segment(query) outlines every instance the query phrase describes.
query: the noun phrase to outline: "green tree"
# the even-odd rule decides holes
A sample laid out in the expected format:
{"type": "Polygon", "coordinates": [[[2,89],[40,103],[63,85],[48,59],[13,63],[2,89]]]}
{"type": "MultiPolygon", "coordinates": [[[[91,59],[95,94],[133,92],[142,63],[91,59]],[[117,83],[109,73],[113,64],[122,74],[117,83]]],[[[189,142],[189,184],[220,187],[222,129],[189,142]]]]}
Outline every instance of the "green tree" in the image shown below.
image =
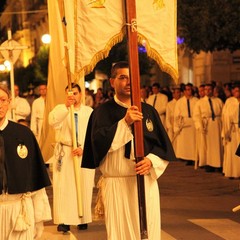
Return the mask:
{"type": "Polygon", "coordinates": [[[35,71],[34,69],[35,75],[35,81],[38,82],[45,82],[47,81],[48,73],[48,69],[49,51],[49,47],[46,45],[42,46],[41,46],[36,57],[35,66],[35,71]]]}
{"type": "Polygon", "coordinates": [[[178,0],[178,36],[184,39],[184,46],[195,52],[205,51],[205,52],[217,50],[223,50],[228,49],[233,52],[234,51],[240,49],[240,0],[200,0],[178,0]]]}

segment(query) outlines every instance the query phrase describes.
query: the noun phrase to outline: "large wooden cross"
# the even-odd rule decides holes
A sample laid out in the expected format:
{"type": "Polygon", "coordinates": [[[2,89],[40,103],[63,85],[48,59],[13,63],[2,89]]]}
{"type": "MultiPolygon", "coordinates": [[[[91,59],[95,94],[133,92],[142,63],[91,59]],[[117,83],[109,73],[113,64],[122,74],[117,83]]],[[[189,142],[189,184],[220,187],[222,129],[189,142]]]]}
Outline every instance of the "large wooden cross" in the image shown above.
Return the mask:
{"type": "MultiPolygon", "coordinates": [[[[23,49],[27,49],[29,47],[27,46],[22,46],[16,41],[12,39],[12,34],[10,28],[8,31],[8,40],[7,40],[0,45],[0,51],[4,58],[4,59],[9,61],[10,63],[10,83],[12,102],[14,106],[15,99],[14,86],[14,64],[17,60],[18,59],[20,54],[23,49]]],[[[16,121],[15,113],[15,109],[12,109],[11,116],[13,121],[16,121]]]]}

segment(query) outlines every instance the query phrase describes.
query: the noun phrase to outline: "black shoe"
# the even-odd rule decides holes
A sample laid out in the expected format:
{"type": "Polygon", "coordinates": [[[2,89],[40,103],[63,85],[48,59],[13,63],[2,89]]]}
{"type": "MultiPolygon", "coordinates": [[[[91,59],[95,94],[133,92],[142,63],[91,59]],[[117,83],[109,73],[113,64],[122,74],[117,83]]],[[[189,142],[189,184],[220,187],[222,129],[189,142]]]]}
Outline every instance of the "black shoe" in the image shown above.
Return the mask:
{"type": "Polygon", "coordinates": [[[87,230],[88,228],[88,224],[80,224],[76,227],[80,230],[87,230]]]}
{"type": "Polygon", "coordinates": [[[215,168],[211,166],[207,165],[206,167],[205,165],[205,171],[208,172],[214,172],[215,170],[215,168]]]}
{"type": "Polygon", "coordinates": [[[218,167],[220,168],[216,168],[215,171],[221,173],[222,173],[222,169],[223,171],[222,167],[218,167]]]}
{"type": "Polygon", "coordinates": [[[195,162],[191,160],[187,160],[186,165],[187,166],[193,166],[195,162]]]}
{"type": "Polygon", "coordinates": [[[70,231],[70,225],[60,224],[59,224],[57,228],[57,231],[60,232],[66,233],[66,232],[70,231]]]}

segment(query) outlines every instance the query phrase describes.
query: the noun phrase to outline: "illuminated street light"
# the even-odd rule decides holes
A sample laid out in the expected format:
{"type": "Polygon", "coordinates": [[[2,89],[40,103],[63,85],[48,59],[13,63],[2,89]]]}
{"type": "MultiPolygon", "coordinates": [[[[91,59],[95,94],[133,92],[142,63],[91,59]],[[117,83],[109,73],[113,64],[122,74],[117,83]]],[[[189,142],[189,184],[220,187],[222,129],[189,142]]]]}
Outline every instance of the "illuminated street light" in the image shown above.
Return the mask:
{"type": "Polygon", "coordinates": [[[4,72],[6,68],[4,64],[0,64],[0,71],[3,72],[4,72]]]}
{"type": "Polygon", "coordinates": [[[10,61],[6,60],[4,62],[5,70],[10,71],[11,69],[11,65],[10,61]]]}
{"type": "Polygon", "coordinates": [[[51,41],[51,36],[48,34],[44,34],[41,39],[41,41],[45,44],[49,44],[51,41]]]}

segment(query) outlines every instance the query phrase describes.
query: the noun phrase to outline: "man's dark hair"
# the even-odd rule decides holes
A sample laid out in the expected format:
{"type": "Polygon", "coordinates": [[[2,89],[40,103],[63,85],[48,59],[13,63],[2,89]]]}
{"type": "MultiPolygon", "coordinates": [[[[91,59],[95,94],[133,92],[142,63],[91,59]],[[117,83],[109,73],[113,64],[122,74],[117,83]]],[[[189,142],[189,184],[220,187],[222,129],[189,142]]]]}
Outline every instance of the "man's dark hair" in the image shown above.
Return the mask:
{"type": "Polygon", "coordinates": [[[212,89],[213,91],[214,87],[212,83],[206,83],[205,86],[210,86],[212,89]]]}
{"type": "Polygon", "coordinates": [[[115,78],[117,74],[117,70],[120,69],[125,68],[129,68],[129,66],[128,62],[124,61],[119,61],[121,62],[118,62],[114,64],[113,65],[111,71],[111,78],[115,78]]]}
{"type": "Polygon", "coordinates": [[[184,89],[185,91],[187,86],[193,88],[193,84],[192,83],[188,83],[184,85],[184,89]]]}
{"type": "Polygon", "coordinates": [[[233,83],[231,87],[231,89],[238,88],[240,89],[240,84],[238,83],[233,83]]]}
{"type": "Polygon", "coordinates": [[[152,87],[158,87],[156,88],[160,89],[160,84],[158,83],[153,83],[152,87]]]}
{"type": "MultiPolygon", "coordinates": [[[[81,91],[81,90],[80,86],[76,83],[71,83],[71,88],[77,88],[80,93],[81,91]]],[[[68,88],[68,84],[65,89],[66,91],[68,88]]]]}

